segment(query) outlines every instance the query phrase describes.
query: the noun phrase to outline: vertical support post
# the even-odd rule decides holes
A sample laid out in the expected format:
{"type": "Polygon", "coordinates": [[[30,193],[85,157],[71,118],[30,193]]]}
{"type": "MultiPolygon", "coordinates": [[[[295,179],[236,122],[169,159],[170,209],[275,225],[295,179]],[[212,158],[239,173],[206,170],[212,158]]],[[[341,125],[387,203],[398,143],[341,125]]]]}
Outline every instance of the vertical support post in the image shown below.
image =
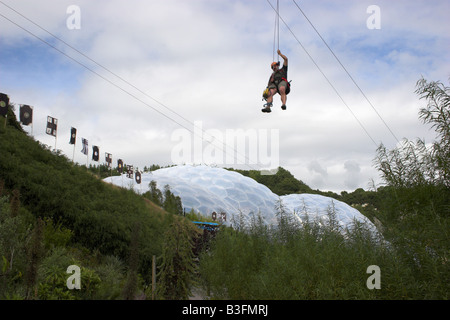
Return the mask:
{"type": "Polygon", "coordinates": [[[72,163],[74,163],[74,159],[75,151],[76,142],[74,143],[73,152],[72,163]]]}
{"type": "MultiPolygon", "coordinates": [[[[33,120],[31,123],[31,136],[33,136],[34,124],[33,120]]],[[[32,114],[34,114],[34,108],[32,105],[31,110],[32,108],[32,114]]]]}
{"type": "Polygon", "coordinates": [[[152,300],[155,300],[156,282],[156,257],[157,256],[153,255],[152,260],[152,300]]]}

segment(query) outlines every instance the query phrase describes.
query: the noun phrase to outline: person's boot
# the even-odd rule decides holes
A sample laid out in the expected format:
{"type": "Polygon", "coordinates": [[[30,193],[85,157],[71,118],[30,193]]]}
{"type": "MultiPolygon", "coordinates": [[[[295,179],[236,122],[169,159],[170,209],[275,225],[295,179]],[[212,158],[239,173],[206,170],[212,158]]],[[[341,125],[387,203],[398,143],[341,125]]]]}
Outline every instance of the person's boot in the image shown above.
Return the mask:
{"type": "Polygon", "coordinates": [[[282,110],[286,110],[286,108],[287,108],[285,104],[284,103],[281,107],[282,110]]]}
{"type": "Polygon", "coordinates": [[[263,106],[265,106],[261,111],[265,113],[270,113],[271,111],[271,109],[272,103],[267,103],[263,106]]]}

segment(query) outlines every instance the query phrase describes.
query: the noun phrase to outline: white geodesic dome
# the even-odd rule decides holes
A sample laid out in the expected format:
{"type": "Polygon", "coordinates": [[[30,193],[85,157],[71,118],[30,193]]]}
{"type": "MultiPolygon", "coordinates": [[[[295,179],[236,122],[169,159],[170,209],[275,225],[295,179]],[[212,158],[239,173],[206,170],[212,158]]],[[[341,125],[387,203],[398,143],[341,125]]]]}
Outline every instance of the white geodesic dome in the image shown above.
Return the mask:
{"type": "Polygon", "coordinates": [[[284,206],[294,217],[299,223],[310,222],[316,222],[322,225],[326,225],[330,223],[330,217],[333,213],[336,222],[343,231],[347,228],[352,229],[355,223],[359,223],[367,227],[372,233],[377,233],[377,229],[368,218],[363,215],[356,209],[345,203],[329,197],[313,194],[292,194],[280,197],[284,206]]]}
{"type": "Polygon", "coordinates": [[[371,229],[376,230],[375,226],[363,215],[359,211],[340,201],[325,196],[309,194],[295,194],[280,196],[273,193],[270,189],[254,180],[239,173],[220,168],[216,168],[202,165],[198,166],[184,165],[165,168],[141,174],[141,184],[137,184],[133,179],[129,179],[124,175],[103,179],[107,182],[111,182],[116,185],[133,188],[140,193],[144,193],[149,189],[150,181],[155,181],[159,189],[163,190],[168,184],[172,193],[180,197],[184,208],[188,211],[192,209],[209,218],[213,212],[226,212],[228,222],[238,215],[244,216],[244,222],[254,216],[260,215],[265,223],[271,225],[277,224],[276,208],[280,200],[286,211],[301,223],[306,220],[324,223],[329,219],[329,210],[334,210],[336,220],[342,228],[348,227],[356,221],[366,224],[371,229]]]}

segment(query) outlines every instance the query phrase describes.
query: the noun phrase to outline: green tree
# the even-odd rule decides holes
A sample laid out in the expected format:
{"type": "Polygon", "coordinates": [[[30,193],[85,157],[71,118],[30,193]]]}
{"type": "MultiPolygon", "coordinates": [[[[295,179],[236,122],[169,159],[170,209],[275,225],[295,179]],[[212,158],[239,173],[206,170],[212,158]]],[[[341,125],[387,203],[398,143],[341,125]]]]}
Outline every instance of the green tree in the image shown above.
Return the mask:
{"type": "Polygon", "coordinates": [[[194,279],[195,268],[193,251],[194,243],[194,239],[197,235],[197,230],[193,225],[185,220],[174,217],[165,235],[165,239],[162,254],[162,263],[158,277],[158,295],[162,298],[170,300],[179,300],[188,299],[191,293],[191,289],[194,279]]]}
{"type": "Polygon", "coordinates": [[[449,273],[446,261],[449,253],[448,239],[449,235],[450,182],[449,178],[450,150],[450,89],[439,82],[429,82],[422,78],[417,83],[417,93],[427,101],[427,107],[420,109],[419,116],[425,124],[429,124],[436,132],[436,139],[430,146],[423,140],[410,141],[405,139],[399,147],[389,151],[382,145],[378,148],[375,163],[387,185],[386,189],[379,188],[377,192],[379,198],[383,197],[381,209],[377,215],[386,227],[384,235],[396,250],[399,257],[410,266],[415,278],[414,291],[419,296],[434,298],[446,298],[448,294],[449,273]]]}
{"type": "Polygon", "coordinates": [[[434,165],[435,175],[434,179],[436,183],[441,183],[450,188],[450,87],[445,86],[439,82],[428,82],[423,78],[417,82],[417,88],[416,93],[419,94],[421,99],[427,99],[427,107],[420,109],[419,115],[423,122],[427,124],[431,124],[432,128],[436,130],[438,140],[433,143],[430,157],[434,165]]]}
{"type": "Polygon", "coordinates": [[[157,185],[156,181],[152,180],[149,184],[149,191],[148,191],[143,195],[146,197],[154,203],[159,206],[162,206],[163,202],[163,196],[161,192],[157,187],[157,185]]]}
{"type": "Polygon", "coordinates": [[[29,263],[27,255],[27,244],[29,244],[32,231],[32,228],[26,216],[30,213],[21,207],[19,214],[13,216],[11,206],[8,200],[8,196],[0,197],[0,299],[7,298],[13,296],[23,298],[25,297],[25,291],[20,289],[20,285],[23,279],[23,275],[29,263]]]}
{"type": "Polygon", "coordinates": [[[131,237],[130,246],[129,262],[128,275],[122,294],[125,300],[130,300],[134,299],[138,286],[138,280],[139,258],[139,233],[140,231],[139,224],[136,223],[133,228],[131,237]]]}
{"type": "MultiPolygon", "coordinates": [[[[33,290],[36,289],[36,283],[38,271],[38,266],[43,254],[43,247],[42,243],[43,237],[43,231],[44,225],[43,221],[39,218],[33,232],[31,246],[29,249],[29,265],[27,270],[26,279],[27,294],[26,295],[27,299],[31,299],[33,294],[33,290]]],[[[36,292],[37,295],[37,289],[36,292]]]]}
{"type": "Polygon", "coordinates": [[[396,187],[407,187],[422,186],[427,184],[438,185],[444,185],[450,188],[450,88],[445,86],[439,82],[429,82],[422,78],[417,83],[417,88],[416,93],[420,94],[420,99],[427,99],[427,107],[420,110],[419,115],[423,122],[431,125],[432,128],[436,130],[437,140],[433,143],[430,149],[424,140],[418,139],[415,141],[404,139],[399,147],[392,150],[387,150],[385,146],[381,144],[377,151],[377,156],[375,160],[375,165],[388,185],[396,187]]]}
{"type": "Polygon", "coordinates": [[[182,215],[183,213],[183,209],[181,199],[179,196],[175,196],[170,190],[170,186],[166,185],[164,189],[164,198],[163,207],[166,211],[171,213],[174,214],[182,215]]]}

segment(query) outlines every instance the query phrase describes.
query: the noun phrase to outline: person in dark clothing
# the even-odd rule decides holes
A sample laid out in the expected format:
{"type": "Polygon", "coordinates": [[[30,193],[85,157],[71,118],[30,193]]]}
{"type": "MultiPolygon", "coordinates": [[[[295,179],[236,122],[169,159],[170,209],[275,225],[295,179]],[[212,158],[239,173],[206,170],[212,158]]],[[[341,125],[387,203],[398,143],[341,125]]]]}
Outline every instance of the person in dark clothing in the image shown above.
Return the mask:
{"type": "Polygon", "coordinates": [[[268,91],[267,102],[261,112],[270,113],[273,102],[273,96],[278,92],[281,98],[282,106],[281,105],[282,110],[286,110],[286,105],[287,95],[290,91],[289,84],[287,80],[288,58],[284,55],[278,49],[278,55],[282,57],[284,61],[282,68],[279,68],[279,62],[273,62],[271,65],[273,72],[269,80],[267,87],[268,91]]]}

